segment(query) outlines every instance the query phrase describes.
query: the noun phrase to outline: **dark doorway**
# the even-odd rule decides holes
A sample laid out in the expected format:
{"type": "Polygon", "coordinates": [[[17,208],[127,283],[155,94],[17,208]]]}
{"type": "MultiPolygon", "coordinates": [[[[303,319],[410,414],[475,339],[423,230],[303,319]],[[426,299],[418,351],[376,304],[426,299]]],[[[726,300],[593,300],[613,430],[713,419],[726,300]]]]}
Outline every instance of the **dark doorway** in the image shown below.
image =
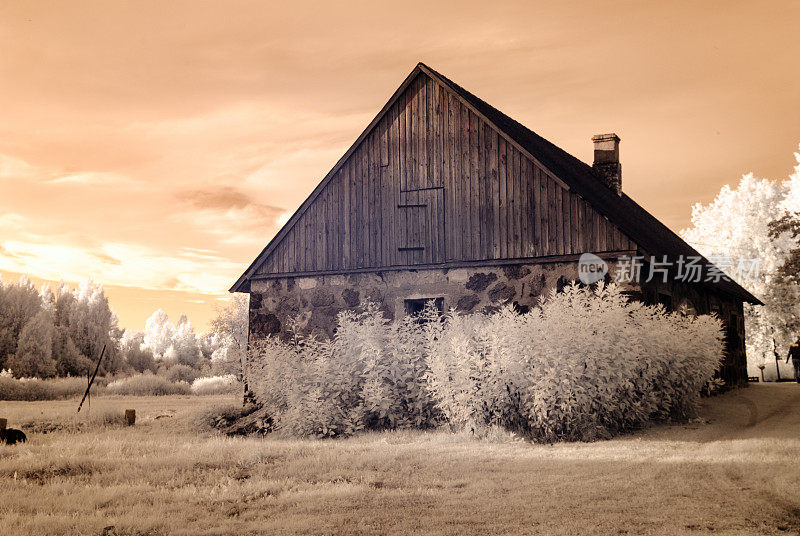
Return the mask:
{"type": "Polygon", "coordinates": [[[429,297],[431,298],[407,299],[404,301],[406,314],[410,316],[418,316],[424,309],[427,303],[433,302],[434,307],[438,310],[440,314],[444,311],[444,297],[429,297]]]}

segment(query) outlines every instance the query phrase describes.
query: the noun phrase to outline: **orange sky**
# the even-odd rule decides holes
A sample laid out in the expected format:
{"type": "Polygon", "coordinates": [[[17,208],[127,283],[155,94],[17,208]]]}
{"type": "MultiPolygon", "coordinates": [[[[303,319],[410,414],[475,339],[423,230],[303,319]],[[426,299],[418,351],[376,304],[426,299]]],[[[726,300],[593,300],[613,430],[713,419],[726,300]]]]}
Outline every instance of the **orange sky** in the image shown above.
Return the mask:
{"type": "Polygon", "coordinates": [[[750,171],[767,178],[783,178],[791,171],[800,138],[799,2],[508,2],[500,6],[489,2],[278,2],[43,2],[28,0],[0,3],[0,235],[0,273],[7,282],[24,272],[46,280],[91,278],[105,284],[122,326],[141,329],[150,313],[161,305],[175,319],[184,311],[202,331],[220,298],[368,123],[418,60],[426,63],[586,162],[591,160],[591,135],[611,131],[620,134],[625,191],[673,229],[687,226],[692,202],[708,202],[721,186],[750,171]]]}

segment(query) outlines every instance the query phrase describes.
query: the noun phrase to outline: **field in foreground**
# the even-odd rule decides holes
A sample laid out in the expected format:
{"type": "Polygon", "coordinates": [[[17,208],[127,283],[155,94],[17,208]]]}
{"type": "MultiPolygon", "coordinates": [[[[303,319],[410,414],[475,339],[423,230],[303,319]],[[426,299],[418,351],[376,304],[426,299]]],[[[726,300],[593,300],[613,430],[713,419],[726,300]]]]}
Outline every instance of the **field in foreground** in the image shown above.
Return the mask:
{"type": "Polygon", "coordinates": [[[89,417],[74,418],[75,400],[52,402],[0,402],[0,415],[29,432],[29,443],[17,447],[0,446],[0,525],[2,534],[102,534],[104,527],[114,526],[112,534],[487,534],[798,534],[800,525],[800,386],[793,384],[764,384],[706,400],[701,421],[687,425],[661,426],[615,440],[586,444],[535,445],[503,439],[480,441],[444,433],[384,433],[337,441],[293,441],[222,437],[198,427],[196,415],[214,406],[236,403],[231,397],[95,397],[89,417]],[[108,413],[120,414],[126,408],[137,408],[137,424],[133,429],[106,423],[108,413]]]}

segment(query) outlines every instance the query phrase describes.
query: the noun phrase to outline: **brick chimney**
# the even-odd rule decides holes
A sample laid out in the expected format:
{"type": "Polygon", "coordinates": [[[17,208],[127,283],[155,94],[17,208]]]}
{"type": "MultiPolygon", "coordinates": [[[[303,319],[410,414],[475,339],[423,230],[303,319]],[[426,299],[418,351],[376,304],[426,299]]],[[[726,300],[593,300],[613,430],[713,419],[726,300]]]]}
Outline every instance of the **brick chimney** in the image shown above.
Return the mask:
{"type": "Polygon", "coordinates": [[[594,143],[594,158],[593,169],[607,187],[611,188],[618,195],[622,194],[621,183],[622,179],[621,172],[621,165],[619,159],[619,147],[620,139],[615,133],[604,134],[596,135],[591,138],[594,143]]]}

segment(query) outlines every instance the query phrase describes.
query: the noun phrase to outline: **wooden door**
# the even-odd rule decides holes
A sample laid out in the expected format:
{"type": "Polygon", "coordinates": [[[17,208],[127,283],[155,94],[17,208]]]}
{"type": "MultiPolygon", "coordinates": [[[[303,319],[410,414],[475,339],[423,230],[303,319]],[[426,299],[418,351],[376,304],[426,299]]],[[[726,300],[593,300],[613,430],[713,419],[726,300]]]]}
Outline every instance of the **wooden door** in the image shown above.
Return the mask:
{"type": "Polygon", "coordinates": [[[395,232],[398,239],[398,251],[401,264],[409,265],[436,264],[445,262],[444,247],[445,239],[443,187],[434,187],[401,191],[397,206],[398,216],[395,220],[397,225],[395,232]]]}

